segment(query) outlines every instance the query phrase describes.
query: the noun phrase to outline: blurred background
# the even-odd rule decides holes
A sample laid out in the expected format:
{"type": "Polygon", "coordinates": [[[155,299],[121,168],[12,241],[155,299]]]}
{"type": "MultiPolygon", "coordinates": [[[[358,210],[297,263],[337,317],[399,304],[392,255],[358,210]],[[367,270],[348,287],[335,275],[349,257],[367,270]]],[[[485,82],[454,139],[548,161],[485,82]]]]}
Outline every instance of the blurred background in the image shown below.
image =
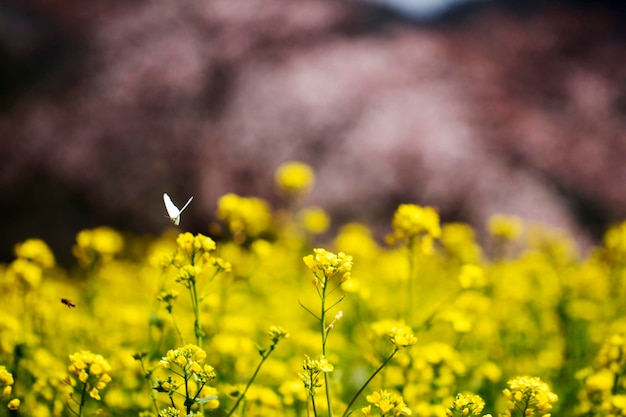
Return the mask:
{"type": "Polygon", "coordinates": [[[162,200],[164,190],[181,206],[191,194],[196,197],[181,219],[183,230],[207,233],[215,212],[216,200],[227,191],[280,203],[273,184],[273,172],[282,161],[297,160],[308,163],[317,171],[317,182],[306,203],[322,206],[332,215],[335,228],[348,221],[366,221],[384,233],[398,204],[408,202],[438,207],[444,221],[467,221],[482,230],[490,214],[507,213],[567,230],[584,246],[594,243],[608,225],[626,219],[626,9],[620,1],[406,0],[336,1],[325,0],[83,1],[6,0],[0,3],[0,213],[0,260],[12,259],[12,245],[31,236],[45,239],[61,259],[68,257],[77,231],[102,225],[140,233],[159,233],[169,226],[162,200]]]}

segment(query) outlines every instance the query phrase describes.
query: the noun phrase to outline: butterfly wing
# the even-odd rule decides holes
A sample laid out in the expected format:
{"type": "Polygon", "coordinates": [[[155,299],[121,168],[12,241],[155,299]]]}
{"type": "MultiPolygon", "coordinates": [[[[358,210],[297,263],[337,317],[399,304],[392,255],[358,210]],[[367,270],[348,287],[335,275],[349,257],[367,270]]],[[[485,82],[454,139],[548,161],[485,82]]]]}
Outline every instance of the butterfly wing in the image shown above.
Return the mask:
{"type": "Polygon", "coordinates": [[[181,210],[178,209],[172,201],[168,194],[164,192],[163,196],[164,202],[168,215],[172,221],[176,224],[179,224],[174,220],[178,218],[179,218],[181,210]]]}
{"type": "Polygon", "coordinates": [[[179,214],[183,212],[184,209],[185,211],[185,209],[190,203],[193,199],[193,196],[191,196],[187,202],[180,210],[179,214]]]}

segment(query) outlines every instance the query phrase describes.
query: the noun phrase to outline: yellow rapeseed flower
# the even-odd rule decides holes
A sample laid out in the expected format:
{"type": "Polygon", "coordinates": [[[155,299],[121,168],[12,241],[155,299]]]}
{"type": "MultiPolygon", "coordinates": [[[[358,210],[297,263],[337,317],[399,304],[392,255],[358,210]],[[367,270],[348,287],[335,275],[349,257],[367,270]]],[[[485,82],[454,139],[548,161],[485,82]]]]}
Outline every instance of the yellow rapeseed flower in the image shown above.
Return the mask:
{"type": "Polygon", "coordinates": [[[83,230],[78,233],[76,237],[76,242],[72,252],[82,266],[92,265],[95,262],[106,262],[110,260],[124,248],[124,241],[120,233],[108,227],[99,227],[94,229],[83,230]]]}
{"type": "Polygon", "coordinates": [[[511,410],[518,409],[525,410],[525,416],[530,416],[534,415],[545,416],[552,407],[552,404],[558,401],[558,396],[552,392],[547,384],[537,377],[524,376],[520,376],[508,381],[509,388],[502,390],[508,401],[508,408],[507,413],[511,416],[511,410]]]}
{"type": "Polygon", "coordinates": [[[11,400],[10,400],[7,406],[8,409],[14,411],[19,409],[21,403],[20,399],[16,398],[15,398],[11,400]]]}
{"type": "Polygon", "coordinates": [[[330,280],[338,275],[340,282],[346,282],[350,277],[353,264],[353,257],[342,252],[335,254],[322,248],[315,248],[312,254],[306,256],[302,259],[306,265],[314,274],[314,284],[324,288],[330,280]]]}
{"type": "Polygon", "coordinates": [[[603,238],[604,247],[612,254],[612,258],[622,260],[626,257],[626,221],[619,224],[611,227],[605,234],[603,238]]]}
{"type": "Polygon", "coordinates": [[[158,416],[161,417],[180,417],[180,411],[174,407],[166,407],[168,408],[161,409],[158,416]]]}
{"type": "Polygon", "coordinates": [[[79,381],[86,385],[89,389],[89,395],[96,400],[100,400],[99,391],[105,388],[107,384],[112,379],[109,375],[111,368],[108,362],[102,355],[96,354],[86,350],[82,350],[73,354],[69,355],[70,363],[68,367],[69,372],[77,377],[79,381]]]}
{"type": "Polygon", "coordinates": [[[500,215],[496,214],[491,216],[488,220],[488,231],[494,236],[508,241],[513,240],[519,237],[522,231],[522,221],[519,217],[500,215]]]}
{"type": "Polygon", "coordinates": [[[206,352],[196,345],[188,344],[184,346],[176,349],[169,350],[160,362],[163,367],[168,369],[175,365],[183,369],[185,373],[190,373],[200,380],[206,382],[215,378],[216,374],[214,368],[209,365],[203,363],[206,358],[206,352]]]}
{"type": "Polygon", "coordinates": [[[268,334],[273,344],[276,344],[281,340],[289,337],[289,333],[286,330],[279,326],[271,326],[268,332],[268,334]]]}
{"type": "Polygon", "coordinates": [[[415,245],[418,250],[423,253],[428,254],[432,253],[434,240],[441,237],[441,229],[439,215],[435,209],[431,207],[423,207],[413,204],[401,204],[397,209],[393,216],[392,223],[393,234],[389,237],[391,241],[405,241],[411,246],[415,245]]]}
{"type": "Polygon", "coordinates": [[[190,256],[194,253],[194,237],[192,233],[188,232],[184,232],[179,234],[176,240],[177,246],[180,251],[190,256]]]}
{"type": "Polygon", "coordinates": [[[615,374],[622,374],[626,369],[626,336],[619,334],[614,334],[607,338],[603,344],[598,355],[597,362],[599,367],[607,368],[608,369],[615,374]]]}
{"type": "Polygon", "coordinates": [[[269,205],[264,200],[252,197],[246,198],[231,193],[223,196],[218,200],[217,217],[227,224],[235,242],[242,243],[248,237],[254,238],[267,230],[270,226],[272,217],[269,205]]]}
{"type": "Polygon", "coordinates": [[[39,265],[26,259],[18,258],[11,263],[7,271],[7,276],[10,280],[19,282],[25,285],[26,288],[37,288],[41,282],[43,271],[39,265]]]}
{"type": "Polygon", "coordinates": [[[217,397],[218,391],[216,388],[205,385],[199,394],[199,398],[205,399],[204,403],[206,408],[210,410],[217,410],[220,406],[220,402],[217,397]]]}
{"type": "MultiPolygon", "coordinates": [[[[216,244],[214,240],[209,237],[202,234],[198,234],[194,235],[188,232],[178,234],[176,241],[177,245],[177,251],[172,255],[164,259],[163,265],[173,265],[180,269],[186,266],[192,266],[201,268],[194,275],[198,275],[205,264],[211,264],[215,265],[215,260],[211,254],[216,248],[216,244]]],[[[219,262],[217,267],[220,267],[219,262]]],[[[225,264],[222,260],[221,262],[225,264]]]]}
{"type": "MultiPolygon", "coordinates": [[[[408,416],[412,415],[412,411],[407,406],[400,395],[382,389],[366,396],[366,400],[373,406],[380,410],[380,414],[384,416],[391,412],[394,417],[404,415],[408,416]]],[[[360,409],[366,415],[370,415],[371,408],[360,409]]]]}
{"type": "Polygon", "coordinates": [[[480,288],[484,287],[486,283],[483,268],[477,265],[467,264],[463,265],[460,271],[458,279],[460,284],[463,289],[480,288]]]}
{"type": "Polygon", "coordinates": [[[178,274],[176,278],[176,282],[182,283],[188,287],[190,283],[196,282],[196,277],[202,272],[202,268],[200,266],[192,265],[184,265],[178,270],[178,274]]]}
{"type": "Polygon", "coordinates": [[[589,394],[599,393],[604,396],[608,396],[610,393],[613,387],[615,379],[615,374],[608,369],[604,368],[599,370],[596,372],[591,374],[585,379],[584,383],[585,391],[589,394]]]}
{"type": "Polygon", "coordinates": [[[340,229],[339,233],[335,239],[335,244],[338,250],[341,251],[351,253],[355,258],[360,259],[368,258],[377,260],[379,256],[380,248],[373,236],[371,231],[366,225],[355,223],[351,223],[344,226],[340,229]]]}
{"type": "Polygon", "coordinates": [[[6,366],[0,366],[0,388],[2,397],[9,396],[12,391],[12,386],[14,383],[14,379],[12,374],[6,370],[6,366]]]}
{"type": "Polygon", "coordinates": [[[305,359],[302,366],[303,370],[299,375],[309,396],[314,396],[316,389],[321,387],[320,376],[324,373],[332,372],[334,370],[334,366],[322,355],[319,359],[312,359],[307,355],[305,355],[305,359]]]}
{"type": "Polygon", "coordinates": [[[314,171],[310,166],[304,163],[295,161],[290,161],[280,165],[275,173],[275,181],[278,188],[290,196],[295,196],[307,193],[313,186],[315,179],[314,171]]]}
{"type": "Polygon", "coordinates": [[[14,248],[17,259],[10,264],[7,273],[7,277],[9,281],[17,281],[23,285],[25,289],[37,288],[41,282],[44,270],[55,266],[55,259],[52,252],[45,242],[39,239],[29,239],[21,243],[16,244],[14,248]]]}
{"type": "Polygon", "coordinates": [[[459,259],[463,263],[477,263],[480,259],[482,250],[479,244],[476,242],[474,229],[469,225],[461,223],[449,223],[442,226],[441,242],[444,249],[448,254],[459,259]]]}
{"type": "Polygon", "coordinates": [[[461,417],[472,416],[480,416],[485,405],[484,400],[480,396],[472,394],[458,394],[453,403],[446,412],[447,417],[459,416],[461,417]]]}
{"type": "Polygon", "coordinates": [[[53,253],[45,242],[39,239],[29,239],[21,243],[16,244],[14,248],[15,254],[19,258],[28,260],[38,265],[42,268],[52,268],[55,264],[55,259],[53,253]]]}
{"type": "Polygon", "coordinates": [[[441,230],[439,216],[436,210],[431,207],[423,207],[413,204],[401,204],[393,215],[392,224],[395,239],[410,239],[422,235],[428,235],[434,238],[439,238],[441,235],[441,230]]]}
{"type": "Polygon", "coordinates": [[[330,225],[330,218],[326,212],[322,209],[318,207],[313,206],[302,209],[298,214],[298,216],[302,225],[306,231],[312,234],[319,234],[323,233],[327,231],[330,225]]]}
{"type": "Polygon", "coordinates": [[[388,334],[392,343],[398,348],[405,348],[413,345],[417,343],[417,339],[410,328],[407,326],[395,326],[390,329],[388,334]]]}

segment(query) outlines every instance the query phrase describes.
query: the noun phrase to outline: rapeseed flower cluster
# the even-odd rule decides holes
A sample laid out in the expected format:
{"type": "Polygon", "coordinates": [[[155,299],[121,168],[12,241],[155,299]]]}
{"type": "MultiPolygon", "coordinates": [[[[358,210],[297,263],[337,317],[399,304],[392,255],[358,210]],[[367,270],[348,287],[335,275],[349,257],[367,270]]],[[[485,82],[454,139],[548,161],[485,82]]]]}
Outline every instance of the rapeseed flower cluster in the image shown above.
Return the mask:
{"type": "Polygon", "coordinates": [[[161,365],[165,368],[170,369],[175,365],[183,371],[183,373],[191,375],[196,380],[203,384],[216,378],[216,374],[214,368],[207,364],[203,364],[206,358],[206,352],[197,346],[190,344],[173,350],[169,350],[166,355],[161,360],[161,365]]]}
{"type": "Polygon", "coordinates": [[[67,403],[70,410],[77,416],[82,416],[88,396],[96,400],[102,400],[100,393],[107,385],[112,380],[109,374],[111,371],[111,367],[108,362],[100,355],[85,350],[81,350],[73,354],[69,355],[70,363],[68,370],[71,376],[66,377],[65,382],[74,389],[70,394],[67,403]],[[79,394],[77,399],[75,393],[79,394]]]}
{"type": "Polygon", "coordinates": [[[0,366],[0,388],[2,391],[2,397],[10,396],[12,389],[14,382],[13,375],[7,371],[5,366],[0,366]]]}
{"type": "Polygon", "coordinates": [[[626,337],[622,334],[613,334],[606,339],[602,345],[592,366],[581,370],[578,374],[578,378],[582,380],[583,386],[578,395],[580,402],[579,411],[590,416],[613,415],[617,416],[626,413],[626,378],[626,337]]]}
{"type": "Polygon", "coordinates": [[[480,396],[473,394],[458,394],[451,405],[446,412],[446,417],[458,417],[477,416],[481,416],[486,403],[480,396]]]}
{"type": "Polygon", "coordinates": [[[317,287],[324,288],[335,278],[339,284],[343,283],[350,279],[353,262],[353,257],[342,252],[336,254],[328,251],[322,248],[315,248],[313,254],[305,256],[303,260],[307,267],[312,271],[314,276],[313,285],[317,287]]]}
{"type": "Polygon", "coordinates": [[[367,402],[371,404],[360,409],[364,416],[368,417],[372,416],[372,407],[379,409],[379,416],[408,416],[412,415],[410,408],[405,404],[401,396],[383,389],[366,396],[367,402]]]}
{"type": "Polygon", "coordinates": [[[181,416],[180,412],[177,408],[173,407],[168,407],[159,411],[158,417],[179,417],[181,416]]]}
{"type": "MultiPolygon", "coordinates": [[[[109,364],[101,355],[95,354],[89,351],[80,351],[73,354],[69,355],[70,363],[68,367],[70,374],[74,375],[85,388],[91,397],[97,400],[101,399],[99,394],[100,390],[104,389],[111,380],[109,375],[111,368],[109,364]]],[[[70,385],[74,384],[72,381],[70,385]]]]}
{"type": "Polygon", "coordinates": [[[626,262],[626,221],[609,229],[605,235],[603,240],[605,255],[614,263],[622,264],[626,262]]]}
{"type": "Polygon", "coordinates": [[[272,217],[269,206],[264,200],[253,197],[242,197],[231,193],[223,196],[218,200],[217,217],[226,224],[235,242],[242,243],[247,239],[253,239],[258,237],[264,233],[269,231],[271,225],[272,217]]]}
{"type": "Polygon", "coordinates": [[[224,264],[221,260],[212,256],[212,252],[217,248],[216,243],[211,238],[201,234],[194,235],[188,232],[178,234],[176,241],[177,245],[177,251],[170,257],[166,257],[163,262],[164,266],[172,265],[178,270],[177,274],[176,281],[187,287],[193,285],[200,274],[204,271],[207,266],[213,266],[219,269],[226,269],[230,266],[224,264]]]}
{"type": "Polygon", "coordinates": [[[275,181],[278,189],[284,193],[290,198],[296,198],[307,193],[314,186],[315,176],[313,169],[308,165],[304,163],[295,161],[289,161],[279,166],[275,173],[275,181]]]}
{"type": "Polygon", "coordinates": [[[316,390],[317,389],[323,386],[322,381],[320,381],[320,376],[333,371],[334,367],[323,355],[318,359],[313,359],[306,355],[302,366],[302,370],[299,374],[301,380],[307,393],[310,398],[315,398],[316,390]]]}
{"type": "Polygon", "coordinates": [[[522,221],[517,216],[495,215],[489,219],[488,226],[488,231],[494,236],[505,241],[511,241],[516,239],[522,234],[522,221]]]}
{"type": "MultiPolygon", "coordinates": [[[[5,366],[0,366],[0,389],[1,391],[0,398],[4,398],[10,396],[11,394],[14,382],[13,375],[7,371],[5,366]]],[[[13,398],[6,405],[9,410],[17,410],[20,405],[20,398],[13,398]]]]}
{"type": "Polygon", "coordinates": [[[423,207],[412,204],[401,204],[394,214],[392,221],[392,227],[393,233],[390,238],[395,241],[407,241],[410,247],[419,243],[423,252],[428,253],[432,252],[432,246],[434,239],[440,238],[442,233],[440,223],[439,214],[433,207],[423,207]]]}
{"type": "Polygon", "coordinates": [[[122,235],[118,232],[108,227],[99,227],[94,229],[84,230],[78,233],[76,237],[76,243],[73,249],[73,253],[80,265],[94,268],[110,261],[124,248],[124,241],[122,235]]]}
{"type": "Polygon", "coordinates": [[[313,235],[317,235],[326,232],[330,226],[331,220],[327,213],[319,207],[308,207],[301,210],[297,213],[299,221],[305,231],[313,235]]]}
{"type": "Polygon", "coordinates": [[[410,329],[405,326],[398,327],[394,326],[390,330],[388,334],[392,343],[398,348],[405,348],[413,345],[417,343],[417,339],[410,329]]]}
{"type": "Polygon", "coordinates": [[[552,409],[552,404],[558,400],[558,396],[551,391],[547,383],[543,382],[539,377],[520,376],[508,381],[508,387],[503,392],[508,401],[508,409],[504,414],[508,416],[519,415],[520,417],[535,416],[550,417],[549,411],[552,409]]]}
{"type": "Polygon", "coordinates": [[[55,265],[55,258],[52,252],[46,243],[39,239],[27,239],[26,241],[16,244],[14,250],[17,258],[29,261],[39,266],[44,269],[51,268],[55,265]]]}
{"type": "Polygon", "coordinates": [[[609,370],[618,377],[625,373],[626,373],[626,336],[619,334],[612,335],[605,341],[600,350],[596,362],[596,366],[600,368],[605,368],[609,370]]]}
{"type": "Polygon", "coordinates": [[[464,264],[460,270],[458,279],[460,284],[463,289],[480,288],[484,287],[486,285],[486,281],[483,268],[477,265],[469,264],[464,264]]]}
{"type": "MultiPolygon", "coordinates": [[[[183,403],[187,416],[194,406],[208,404],[211,410],[219,407],[215,390],[206,384],[215,379],[217,375],[214,368],[204,362],[207,356],[205,351],[196,345],[190,344],[169,351],[160,361],[160,365],[172,373],[165,380],[161,379],[157,380],[157,387],[155,388],[158,392],[167,393],[172,404],[175,404],[175,394],[184,399],[183,403]]],[[[175,407],[170,407],[160,410],[159,414],[175,412],[175,407]]]]}
{"type": "Polygon", "coordinates": [[[458,391],[459,384],[468,375],[468,366],[463,360],[460,353],[447,343],[437,342],[420,343],[408,352],[408,358],[399,358],[397,367],[393,366],[400,375],[404,375],[401,379],[393,380],[395,384],[407,383],[403,392],[404,398],[412,398],[411,407],[415,414],[438,415],[446,412],[446,405],[451,402],[458,391]]]}
{"type": "MultiPolygon", "coordinates": [[[[217,247],[214,240],[202,234],[194,235],[188,232],[178,234],[176,241],[177,247],[174,253],[163,256],[161,263],[162,267],[166,270],[171,267],[176,271],[175,282],[182,284],[188,291],[194,313],[194,331],[197,343],[201,345],[205,332],[202,326],[200,316],[200,305],[204,299],[205,290],[199,291],[198,286],[198,279],[206,273],[212,274],[207,279],[206,287],[217,275],[231,270],[231,264],[219,257],[212,256],[217,247]]],[[[170,289],[160,291],[156,299],[163,302],[174,323],[181,342],[185,342],[177,323],[173,311],[174,302],[178,297],[178,291],[170,289]]]]}
{"type": "Polygon", "coordinates": [[[39,239],[29,239],[21,243],[15,245],[14,250],[16,258],[9,266],[6,276],[11,285],[17,285],[25,292],[35,289],[40,285],[44,272],[55,266],[55,258],[52,252],[46,243],[39,239]]]}
{"type": "Polygon", "coordinates": [[[74,249],[77,265],[67,269],[56,264],[54,255],[43,240],[28,239],[15,246],[15,259],[0,267],[0,365],[0,416],[12,412],[35,417],[74,415],[139,416],[342,416],[354,415],[471,416],[554,416],[593,417],[626,415],[626,330],[625,225],[611,227],[600,244],[584,255],[577,253],[573,241],[557,231],[528,224],[515,217],[493,217],[487,234],[463,223],[442,223],[434,208],[403,203],[388,222],[393,245],[378,241],[367,224],[338,225],[336,237],[325,233],[331,220],[323,208],[304,205],[304,197],[314,184],[314,176],[295,166],[276,176],[277,186],[289,210],[275,209],[265,200],[228,194],[219,202],[218,217],[223,224],[203,234],[172,228],[157,237],[127,235],[107,227],[79,231],[74,249]]]}

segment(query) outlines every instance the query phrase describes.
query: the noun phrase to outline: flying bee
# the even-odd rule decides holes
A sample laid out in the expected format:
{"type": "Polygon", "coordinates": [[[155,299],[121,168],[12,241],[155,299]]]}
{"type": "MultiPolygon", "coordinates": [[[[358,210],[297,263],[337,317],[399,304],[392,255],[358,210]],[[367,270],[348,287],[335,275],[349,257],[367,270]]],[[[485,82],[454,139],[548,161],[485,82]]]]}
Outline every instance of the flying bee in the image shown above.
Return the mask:
{"type": "Polygon", "coordinates": [[[73,301],[68,299],[62,298],[61,301],[61,303],[65,305],[69,308],[71,308],[76,307],[76,306],[73,301]]]}

